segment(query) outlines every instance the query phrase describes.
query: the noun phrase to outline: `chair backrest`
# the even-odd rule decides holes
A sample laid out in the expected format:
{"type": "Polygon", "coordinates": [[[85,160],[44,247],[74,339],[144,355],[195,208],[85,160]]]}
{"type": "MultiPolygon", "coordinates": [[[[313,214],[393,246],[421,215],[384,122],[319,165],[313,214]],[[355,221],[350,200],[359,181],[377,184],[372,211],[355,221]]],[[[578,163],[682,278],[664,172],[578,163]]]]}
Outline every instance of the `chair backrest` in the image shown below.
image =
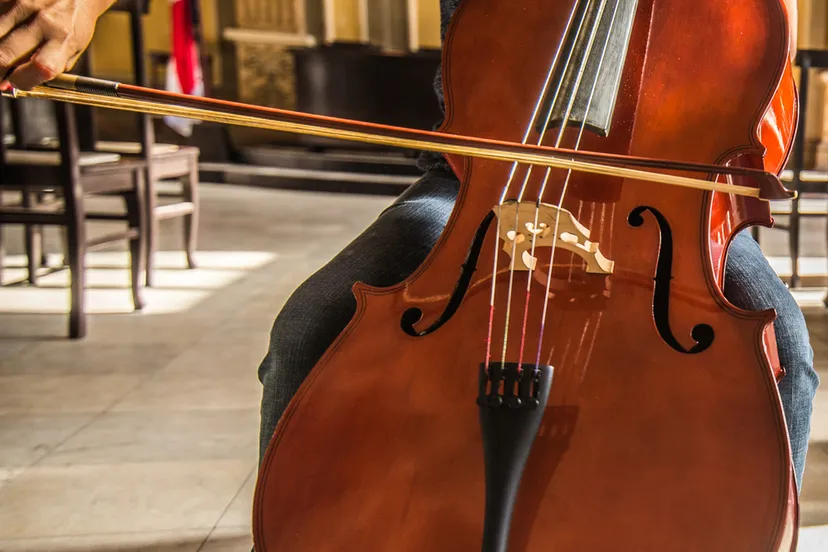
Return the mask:
{"type": "Polygon", "coordinates": [[[16,139],[11,121],[10,105],[8,99],[4,97],[0,97],[0,163],[5,157],[5,152],[8,146],[13,144],[16,139]]]}
{"type": "Polygon", "coordinates": [[[65,190],[67,202],[74,202],[75,196],[81,193],[80,176],[80,155],[79,136],[75,106],[71,104],[62,102],[53,102],[58,130],[61,175],[65,190]]]}
{"type": "Polygon", "coordinates": [[[149,13],[149,0],[117,0],[109,10],[124,11],[147,14],[149,13]]]}
{"type": "MultiPolygon", "coordinates": [[[[117,11],[125,11],[129,14],[133,77],[135,84],[139,86],[148,86],[146,55],[146,50],[144,36],[143,16],[149,11],[149,0],[121,0],[113,8],[117,11]]],[[[144,156],[147,161],[151,161],[151,155],[152,147],[155,142],[155,133],[151,115],[142,112],[138,117],[139,133],[139,139],[144,156]]]]}
{"type": "Polygon", "coordinates": [[[50,101],[32,98],[11,100],[4,98],[2,109],[3,142],[7,146],[12,146],[17,149],[40,149],[46,147],[54,147],[58,140],[58,130],[56,125],[55,114],[50,101]]]}
{"type": "MultiPolygon", "coordinates": [[[[0,97],[0,168],[1,170],[5,162],[7,148],[15,142],[14,130],[10,121],[10,108],[8,99],[4,97],[0,97]]],[[[0,182],[2,179],[2,172],[0,169],[0,182]]],[[[1,204],[3,199],[0,199],[1,204]]]]}
{"type": "MultiPolygon", "coordinates": [[[[126,13],[129,20],[133,84],[146,87],[151,86],[149,77],[148,56],[144,36],[144,24],[143,17],[149,13],[149,0],[118,0],[108,11],[126,13]]],[[[80,142],[82,150],[92,150],[97,142],[96,109],[78,105],[78,117],[84,124],[79,125],[81,129],[80,142]]],[[[156,139],[152,115],[142,113],[136,115],[138,127],[138,137],[141,147],[142,157],[150,164],[152,160],[151,152],[156,139]]],[[[88,50],[76,66],[74,73],[92,76],[90,53],[88,50]]],[[[195,30],[197,41],[201,44],[201,28],[195,30]]]]}
{"type": "MultiPolygon", "coordinates": [[[[82,105],[76,105],[74,109],[75,113],[76,119],[80,123],[78,127],[78,138],[79,146],[82,151],[93,151],[96,147],[98,140],[98,131],[96,113],[96,109],[90,106],[82,105]]],[[[79,59],[76,64],[71,73],[86,76],[92,76],[91,65],[91,53],[88,49],[79,59]]]]}
{"type": "Polygon", "coordinates": [[[31,163],[24,157],[21,163],[16,163],[14,167],[19,168],[23,165],[38,166],[43,155],[59,154],[58,170],[59,178],[54,182],[33,181],[24,183],[35,187],[61,188],[67,202],[74,202],[76,198],[80,199],[81,190],[80,173],[80,151],[77,124],[74,105],[67,103],[25,98],[10,100],[3,98],[4,109],[0,109],[0,128],[11,129],[15,144],[4,144],[5,140],[0,140],[0,189],[5,183],[2,174],[10,174],[14,171],[4,169],[9,166],[8,155],[13,154],[25,153],[33,154],[31,163]],[[38,143],[31,145],[25,142],[25,129],[38,124],[46,115],[47,109],[57,134],[49,139],[50,144],[38,143]],[[10,124],[5,115],[18,114],[10,124]],[[26,110],[33,105],[38,106],[42,111],[26,110]],[[32,121],[26,116],[30,113],[35,113],[35,117],[32,121]]]}
{"type": "MultiPolygon", "coordinates": [[[[149,0],[117,0],[108,12],[125,12],[129,18],[132,68],[133,68],[133,83],[140,86],[147,86],[143,16],[149,12],[149,0]]],[[[79,143],[82,150],[91,151],[95,149],[98,142],[97,109],[92,107],[84,106],[77,106],[77,114],[80,125],[79,143]]],[[[141,146],[141,155],[147,162],[151,160],[150,152],[155,141],[155,137],[151,116],[143,113],[136,115],[138,127],[138,140],[141,146]]],[[[72,73],[87,76],[93,76],[91,51],[87,50],[75,65],[72,73]]]]}

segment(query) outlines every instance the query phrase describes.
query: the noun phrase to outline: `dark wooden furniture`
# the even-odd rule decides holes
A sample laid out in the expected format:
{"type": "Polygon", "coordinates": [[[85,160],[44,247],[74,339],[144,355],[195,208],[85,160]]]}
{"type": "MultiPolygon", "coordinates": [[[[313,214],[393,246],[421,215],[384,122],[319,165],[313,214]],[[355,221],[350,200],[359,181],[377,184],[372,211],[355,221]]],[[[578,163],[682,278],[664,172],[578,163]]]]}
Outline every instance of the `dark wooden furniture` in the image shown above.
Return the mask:
{"type": "MultiPolygon", "coordinates": [[[[828,69],[828,50],[799,50],[794,63],[801,69],[799,87],[800,114],[795,142],[789,163],[782,175],[782,179],[786,186],[799,192],[799,196],[781,208],[776,208],[772,211],[774,215],[788,216],[788,224],[777,224],[774,228],[789,232],[789,252],[792,269],[789,284],[791,288],[799,287],[801,278],[799,268],[801,219],[817,217],[827,218],[828,212],[824,209],[803,209],[802,200],[817,196],[825,197],[828,192],[828,171],[805,170],[804,165],[806,129],[811,71],[828,69]]],[[[828,307],[828,296],[825,303],[828,307]]],[[[757,238],[757,231],[753,234],[757,238]]]]}
{"type": "MultiPolygon", "coordinates": [[[[18,203],[0,204],[0,231],[4,225],[22,225],[28,228],[49,225],[61,227],[65,230],[65,263],[71,272],[71,306],[69,316],[69,336],[74,339],[86,336],[85,285],[85,255],[88,248],[122,240],[129,240],[132,297],[135,310],[143,308],[142,290],[146,244],[146,209],[144,175],[145,165],[141,159],[124,160],[120,155],[84,152],[79,148],[78,131],[74,106],[61,103],[51,103],[56,121],[58,147],[31,145],[24,140],[26,122],[23,117],[16,117],[12,126],[14,141],[0,141],[0,192],[20,192],[23,196],[18,203]],[[90,212],[86,209],[85,197],[96,194],[121,196],[125,206],[125,213],[90,212]],[[88,239],[85,226],[89,220],[125,222],[127,228],[88,239]]],[[[40,256],[27,244],[31,280],[40,256]]],[[[4,112],[0,109],[0,129],[4,112]]]]}
{"type": "MultiPolygon", "coordinates": [[[[142,159],[145,163],[147,190],[147,219],[148,223],[146,273],[146,285],[151,287],[153,280],[154,257],[158,244],[159,224],[161,220],[182,217],[184,224],[184,242],[188,268],[196,267],[194,255],[197,244],[199,213],[199,175],[198,168],[199,148],[169,144],[161,144],[156,142],[152,116],[147,114],[136,114],[139,132],[139,142],[99,141],[96,129],[96,109],[80,108],[86,123],[85,127],[87,131],[81,138],[81,149],[115,153],[126,157],[142,159]],[[158,183],[163,180],[177,180],[181,182],[180,194],[175,192],[162,194],[158,191],[158,183]],[[173,198],[172,202],[160,203],[159,198],[173,198]]],[[[143,18],[149,8],[149,0],[119,0],[110,11],[127,13],[130,23],[130,38],[134,83],[141,86],[148,86],[143,18]]],[[[90,59],[87,54],[74,72],[92,76],[90,59]]]]}
{"type": "MultiPolygon", "coordinates": [[[[334,117],[342,117],[371,122],[427,130],[431,130],[442,117],[433,84],[441,59],[439,50],[425,50],[400,54],[388,53],[373,45],[357,43],[338,42],[310,48],[292,48],[290,51],[294,59],[295,74],[296,110],[334,117]]],[[[346,144],[341,141],[319,137],[301,136],[298,141],[303,145],[316,148],[340,148],[346,144]]],[[[347,144],[348,149],[387,149],[372,144],[347,144]]]]}

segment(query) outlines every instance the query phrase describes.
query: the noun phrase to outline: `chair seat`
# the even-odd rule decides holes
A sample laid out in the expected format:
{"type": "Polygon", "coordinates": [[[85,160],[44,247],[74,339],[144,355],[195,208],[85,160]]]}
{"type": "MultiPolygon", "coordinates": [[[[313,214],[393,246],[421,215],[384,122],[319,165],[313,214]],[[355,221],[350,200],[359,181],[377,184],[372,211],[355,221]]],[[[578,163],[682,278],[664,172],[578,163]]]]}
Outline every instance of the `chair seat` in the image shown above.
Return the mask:
{"type": "MultiPolygon", "coordinates": [[[[810,198],[804,197],[799,200],[798,210],[801,215],[808,216],[824,216],[828,215],[828,199],[810,198]]],[[[790,215],[793,207],[792,201],[787,200],[770,201],[772,215],[790,215]]]]}
{"type": "MultiPolygon", "coordinates": [[[[100,141],[96,143],[96,151],[108,152],[136,156],[141,154],[141,144],[137,142],[124,142],[100,141]]],[[[187,155],[197,155],[199,151],[198,147],[188,146],[181,146],[174,144],[153,143],[152,148],[152,156],[159,157],[178,154],[187,155]]]]}
{"type": "MultiPolygon", "coordinates": [[[[812,170],[803,170],[800,174],[800,179],[802,182],[815,183],[824,183],[828,184],[828,171],[812,170]]],[[[789,170],[784,170],[780,176],[780,180],[784,182],[791,182],[793,179],[793,171],[789,170]]]]}
{"type": "MultiPolygon", "coordinates": [[[[96,142],[96,150],[103,152],[110,152],[125,155],[139,155],[141,152],[141,144],[137,142],[125,142],[103,141],[96,142]]],[[[152,145],[152,155],[155,156],[175,153],[181,151],[180,147],[174,144],[164,144],[156,143],[152,145]]]]}
{"type": "MultiPolygon", "coordinates": [[[[37,150],[25,150],[11,149],[6,151],[6,162],[11,165],[55,166],[59,166],[61,161],[60,153],[55,151],[37,150]]],[[[79,155],[79,165],[85,167],[119,162],[121,158],[120,154],[113,153],[81,152],[79,155]]]]}

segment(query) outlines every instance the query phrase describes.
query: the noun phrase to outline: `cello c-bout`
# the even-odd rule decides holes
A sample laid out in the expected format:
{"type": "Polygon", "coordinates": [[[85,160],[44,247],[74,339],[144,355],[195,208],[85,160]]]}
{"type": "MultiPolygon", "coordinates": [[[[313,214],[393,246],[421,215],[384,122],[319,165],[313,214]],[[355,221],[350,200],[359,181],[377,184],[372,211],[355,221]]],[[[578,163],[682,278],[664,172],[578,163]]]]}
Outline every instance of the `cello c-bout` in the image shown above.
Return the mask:
{"type": "MultiPolygon", "coordinates": [[[[774,312],[745,312],[728,303],[721,291],[723,259],[731,236],[749,224],[772,224],[767,205],[758,199],[563,170],[448,155],[449,162],[463,182],[457,204],[441,238],[422,266],[400,285],[381,289],[356,284],[357,312],[307,378],[282,417],[261,466],[254,501],[254,539],[257,552],[463,552],[603,552],[610,550],[645,552],[792,552],[796,546],[797,502],[786,427],[776,386],[780,370],[771,331],[774,312]]],[[[787,14],[781,0],[525,0],[465,0],[456,11],[443,46],[443,80],[447,113],[440,132],[606,153],[779,171],[787,158],[797,113],[789,55],[787,14]]]]}

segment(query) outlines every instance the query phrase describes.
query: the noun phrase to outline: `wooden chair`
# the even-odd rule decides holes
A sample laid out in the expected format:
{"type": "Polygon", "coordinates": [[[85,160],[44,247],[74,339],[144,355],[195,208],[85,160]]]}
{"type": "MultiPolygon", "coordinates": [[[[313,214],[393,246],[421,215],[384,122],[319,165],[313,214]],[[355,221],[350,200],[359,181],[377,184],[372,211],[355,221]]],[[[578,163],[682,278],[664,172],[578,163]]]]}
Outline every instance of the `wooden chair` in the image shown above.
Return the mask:
{"type": "MultiPolygon", "coordinates": [[[[799,50],[794,63],[800,68],[799,94],[800,112],[796,136],[790,160],[781,178],[787,187],[799,191],[799,197],[789,202],[781,202],[772,207],[772,215],[788,216],[788,224],[776,224],[774,228],[788,232],[790,257],[792,270],[789,285],[792,289],[799,287],[801,278],[799,269],[801,220],[805,218],[828,217],[828,212],[824,208],[812,209],[802,201],[814,196],[825,197],[828,192],[828,172],[804,169],[806,129],[811,71],[828,69],[828,50],[799,50]]],[[[758,237],[758,229],[754,229],[754,237],[758,237]]],[[[828,306],[828,296],[825,304],[828,306]]],[[[828,235],[825,243],[828,244],[828,235]]]]}
{"type": "MultiPolygon", "coordinates": [[[[25,149],[40,149],[51,142],[54,148],[54,141],[49,138],[57,138],[53,128],[55,121],[53,116],[44,120],[44,105],[30,102],[24,106],[19,102],[4,102],[0,107],[4,112],[0,116],[2,123],[4,144],[5,148],[12,147],[16,150],[25,149]],[[23,107],[36,108],[28,113],[35,120],[29,125],[23,125],[23,107]]],[[[24,231],[29,283],[37,286],[38,268],[47,265],[46,254],[42,247],[42,225],[24,225],[24,231]]],[[[30,186],[24,186],[18,190],[23,205],[29,207],[38,202],[42,201],[44,195],[43,191],[33,191],[30,186]]],[[[0,282],[2,282],[2,272],[5,254],[2,241],[2,232],[0,232],[0,282]]]]}
{"type": "MultiPolygon", "coordinates": [[[[197,244],[199,217],[199,173],[198,168],[199,148],[169,144],[156,143],[152,116],[147,114],[137,114],[139,143],[102,141],[98,139],[95,120],[96,110],[82,107],[79,111],[87,122],[81,141],[81,149],[118,154],[126,157],[142,159],[145,163],[147,190],[147,219],[148,223],[146,273],[146,286],[152,286],[154,258],[158,243],[159,221],[182,216],[184,224],[184,240],[187,265],[191,269],[197,267],[194,255],[197,244]],[[164,180],[177,180],[181,182],[181,192],[163,194],[158,192],[158,182],[164,180]],[[174,198],[178,201],[160,204],[159,198],[174,198]]],[[[135,85],[148,86],[144,37],[143,15],[148,13],[149,4],[148,0],[119,0],[109,11],[127,13],[130,21],[131,50],[135,85]]],[[[93,76],[88,53],[79,64],[74,72],[93,76]]]]}
{"type": "MultiPolygon", "coordinates": [[[[82,339],[86,334],[85,286],[85,254],[89,248],[121,240],[129,240],[132,299],[135,310],[143,309],[142,290],[146,244],[145,165],[140,159],[126,160],[116,154],[82,152],[79,147],[74,105],[50,102],[56,119],[59,147],[26,147],[23,139],[25,121],[15,121],[14,142],[7,145],[5,140],[0,141],[0,191],[24,192],[20,203],[0,204],[0,231],[4,225],[21,225],[25,227],[49,225],[64,228],[66,240],[65,260],[71,275],[71,305],[69,317],[69,337],[82,339]],[[85,197],[96,194],[119,195],[125,201],[125,213],[99,213],[86,211],[85,197]],[[126,222],[125,229],[88,240],[86,233],[86,222],[92,220],[126,222]],[[48,201],[30,201],[25,198],[32,193],[51,196],[48,201]]],[[[0,109],[0,128],[3,127],[3,111],[0,109]]]]}

